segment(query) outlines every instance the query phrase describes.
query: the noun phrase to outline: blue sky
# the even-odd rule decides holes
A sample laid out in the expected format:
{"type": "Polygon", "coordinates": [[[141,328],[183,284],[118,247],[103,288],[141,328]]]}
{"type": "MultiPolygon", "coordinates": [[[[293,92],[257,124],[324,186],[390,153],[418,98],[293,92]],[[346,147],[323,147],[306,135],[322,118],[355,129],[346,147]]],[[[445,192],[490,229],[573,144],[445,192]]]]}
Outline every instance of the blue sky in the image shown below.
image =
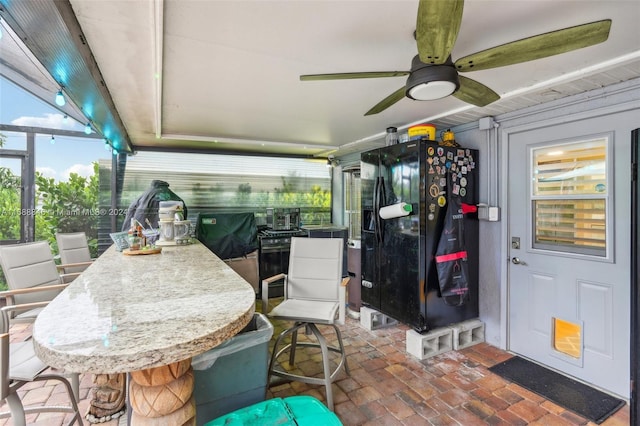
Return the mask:
{"type": "MultiPolygon", "coordinates": [[[[109,159],[112,154],[104,149],[104,142],[100,139],[84,139],[55,136],[55,144],[51,144],[51,135],[39,135],[36,139],[36,169],[46,176],[61,180],[67,180],[70,172],[85,176],[92,174],[92,162],[102,159],[109,159]]],[[[63,113],[56,110],[12,83],[0,77],[0,123],[5,124],[83,131],[84,126],[72,119],[65,119],[63,113]]],[[[24,145],[25,138],[22,133],[19,138],[13,137],[7,132],[1,132],[8,136],[7,148],[17,148],[18,143],[24,145]]],[[[12,167],[10,163],[0,157],[0,165],[12,167]]]]}

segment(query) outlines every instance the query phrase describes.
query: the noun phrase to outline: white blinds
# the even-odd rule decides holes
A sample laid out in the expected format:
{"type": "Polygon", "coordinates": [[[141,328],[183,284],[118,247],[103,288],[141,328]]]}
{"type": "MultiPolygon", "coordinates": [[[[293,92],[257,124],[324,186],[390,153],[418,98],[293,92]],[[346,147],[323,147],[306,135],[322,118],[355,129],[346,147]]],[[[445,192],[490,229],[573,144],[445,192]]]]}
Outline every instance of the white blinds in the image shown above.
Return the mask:
{"type": "Polygon", "coordinates": [[[603,138],[578,143],[564,144],[532,150],[532,189],[531,194],[534,236],[534,247],[601,256],[605,256],[607,240],[607,201],[609,186],[607,179],[607,140],[603,138]]]}

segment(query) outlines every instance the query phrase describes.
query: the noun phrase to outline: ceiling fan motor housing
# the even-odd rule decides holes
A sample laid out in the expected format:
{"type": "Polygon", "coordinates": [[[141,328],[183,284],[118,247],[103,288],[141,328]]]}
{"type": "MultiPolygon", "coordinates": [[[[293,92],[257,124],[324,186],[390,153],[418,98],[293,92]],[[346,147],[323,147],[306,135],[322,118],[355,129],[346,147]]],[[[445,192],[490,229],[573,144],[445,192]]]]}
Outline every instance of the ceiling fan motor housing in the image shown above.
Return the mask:
{"type": "Polygon", "coordinates": [[[449,95],[457,90],[460,86],[458,74],[450,58],[443,64],[436,65],[432,64],[426,64],[421,61],[417,55],[412,60],[411,72],[406,83],[406,96],[412,99],[419,100],[432,100],[441,98],[449,95]]]}

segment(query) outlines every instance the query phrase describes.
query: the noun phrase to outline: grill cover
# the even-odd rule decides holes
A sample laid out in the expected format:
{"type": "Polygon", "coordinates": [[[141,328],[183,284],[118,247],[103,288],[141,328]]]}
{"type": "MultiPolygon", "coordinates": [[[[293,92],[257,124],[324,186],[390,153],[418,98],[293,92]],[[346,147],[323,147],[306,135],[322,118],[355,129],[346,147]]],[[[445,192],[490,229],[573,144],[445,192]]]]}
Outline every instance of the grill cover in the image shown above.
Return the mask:
{"type": "Polygon", "coordinates": [[[258,249],[257,227],[253,213],[207,213],[198,215],[196,231],[198,240],[201,242],[221,259],[227,259],[241,257],[246,255],[258,249]]]}
{"type": "Polygon", "coordinates": [[[145,220],[148,219],[153,228],[158,228],[158,224],[159,218],[158,213],[159,201],[181,201],[183,205],[184,218],[187,219],[187,207],[183,200],[169,188],[169,183],[159,180],[152,180],[150,187],[146,191],[130,204],[122,227],[122,231],[127,231],[131,225],[131,219],[134,218],[145,227],[147,226],[145,220]]]}

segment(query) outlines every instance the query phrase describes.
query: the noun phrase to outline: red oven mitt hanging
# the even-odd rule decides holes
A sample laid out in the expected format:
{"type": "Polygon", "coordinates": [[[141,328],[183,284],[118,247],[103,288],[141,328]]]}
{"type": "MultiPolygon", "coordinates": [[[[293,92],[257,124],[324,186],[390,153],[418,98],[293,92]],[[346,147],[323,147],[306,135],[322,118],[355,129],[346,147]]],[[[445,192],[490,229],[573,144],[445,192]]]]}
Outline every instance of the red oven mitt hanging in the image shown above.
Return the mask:
{"type": "Polygon", "coordinates": [[[468,282],[468,268],[467,253],[464,240],[464,214],[472,212],[476,207],[461,202],[461,197],[451,192],[451,173],[447,173],[447,208],[440,238],[436,252],[435,260],[441,296],[446,304],[453,306],[461,306],[467,301],[469,289],[468,282]]]}

